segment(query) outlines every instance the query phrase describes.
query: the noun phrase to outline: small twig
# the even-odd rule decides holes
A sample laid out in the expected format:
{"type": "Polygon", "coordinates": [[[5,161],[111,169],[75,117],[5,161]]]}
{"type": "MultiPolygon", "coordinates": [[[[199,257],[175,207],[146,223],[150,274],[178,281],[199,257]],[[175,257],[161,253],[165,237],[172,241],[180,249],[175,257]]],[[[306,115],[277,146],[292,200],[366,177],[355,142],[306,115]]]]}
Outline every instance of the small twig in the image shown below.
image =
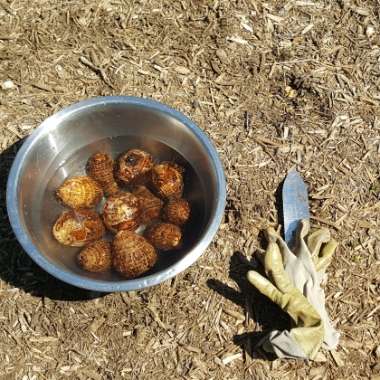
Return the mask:
{"type": "Polygon", "coordinates": [[[281,143],[279,143],[261,136],[256,136],[255,139],[259,144],[269,145],[272,146],[277,147],[281,147],[284,145],[281,143]]]}
{"type": "Polygon", "coordinates": [[[4,126],[11,132],[17,136],[18,138],[22,139],[24,136],[20,134],[17,130],[12,127],[8,125],[4,126]]]}
{"type": "Polygon", "coordinates": [[[162,329],[167,330],[168,330],[168,327],[163,322],[158,315],[157,311],[156,310],[153,306],[148,306],[148,308],[151,313],[153,318],[162,329]]]}
{"type": "Polygon", "coordinates": [[[52,92],[52,89],[50,87],[43,85],[45,84],[36,83],[32,83],[31,85],[36,88],[44,91],[52,92]]]}
{"type": "Polygon", "coordinates": [[[96,73],[99,73],[101,69],[96,66],[90,61],[86,58],[82,56],[82,57],[79,58],[80,62],[86,66],[91,69],[96,73]]]}
{"type": "Polygon", "coordinates": [[[339,231],[340,229],[340,227],[335,224],[337,223],[332,222],[322,218],[314,216],[311,216],[310,218],[319,222],[330,226],[334,228],[339,231]]]}
{"type": "Polygon", "coordinates": [[[113,89],[115,89],[114,88],[106,74],[104,70],[100,68],[95,65],[89,60],[83,56],[79,58],[79,59],[81,63],[89,68],[101,77],[101,78],[107,85],[113,89]]]}
{"type": "Polygon", "coordinates": [[[368,280],[368,277],[365,276],[357,273],[351,272],[351,274],[357,277],[361,278],[365,280],[368,280]]]}
{"type": "Polygon", "coordinates": [[[243,321],[245,320],[245,316],[242,314],[233,310],[229,309],[225,307],[223,307],[223,312],[230,316],[234,318],[238,321],[243,321]]]}
{"type": "Polygon", "coordinates": [[[4,41],[13,40],[17,39],[19,35],[0,35],[0,40],[4,41]]]}
{"type": "Polygon", "coordinates": [[[377,305],[367,316],[368,319],[370,317],[374,314],[380,309],[380,305],[377,305]]]}
{"type": "Polygon", "coordinates": [[[252,114],[250,112],[246,111],[244,113],[244,127],[247,133],[251,128],[252,118],[252,114]]]}

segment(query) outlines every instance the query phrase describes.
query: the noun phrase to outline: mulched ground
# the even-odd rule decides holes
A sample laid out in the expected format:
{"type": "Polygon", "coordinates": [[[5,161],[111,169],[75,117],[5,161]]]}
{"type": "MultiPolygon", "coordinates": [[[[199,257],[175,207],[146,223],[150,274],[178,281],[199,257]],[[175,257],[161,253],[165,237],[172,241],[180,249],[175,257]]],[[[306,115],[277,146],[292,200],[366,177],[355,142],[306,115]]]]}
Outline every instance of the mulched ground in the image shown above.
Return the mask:
{"type": "Polygon", "coordinates": [[[380,80],[380,1],[329,1],[187,0],[175,1],[70,0],[57,2],[52,0],[2,0],[0,4],[0,148],[0,375],[2,379],[302,379],[365,379],[380,376],[379,320],[380,208],[380,80]],[[7,220],[5,205],[5,185],[9,168],[20,141],[48,116],[65,106],[84,98],[120,94],[150,97],[176,108],[188,115],[212,138],[223,160],[228,181],[228,200],[224,221],[214,242],[198,262],[174,280],[143,292],[100,295],[74,289],[56,281],[34,265],[15,240],[7,220]],[[286,324],[286,318],[243,280],[252,256],[261,246],[259,232],[269,224],[278,224],[277,190],[288,169],[296,164],[309,185],[314,225],[328,225],[340,245],[329,273],[327,303],[331,316],[343,336],[336,353],[322,352],[317,363],[264,359],[253,347],[261,331],[286,324]]]}

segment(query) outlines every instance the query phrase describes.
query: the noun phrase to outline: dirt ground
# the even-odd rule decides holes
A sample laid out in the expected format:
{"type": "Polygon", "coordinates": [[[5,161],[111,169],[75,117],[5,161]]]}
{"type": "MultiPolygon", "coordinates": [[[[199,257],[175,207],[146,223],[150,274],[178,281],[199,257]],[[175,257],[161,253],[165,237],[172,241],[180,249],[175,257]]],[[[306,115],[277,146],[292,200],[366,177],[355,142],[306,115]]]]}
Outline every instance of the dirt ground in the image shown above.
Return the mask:
{"type": "Polygon", "coordinates": [[[380,78],[380,2],[373,0],[308,1],[242,0],[148,0],[144,1],[100,0],[1,0],[0,5],[0,249],[0,379],[7,379],[269,379],[378,379],[380,375],[379,321],[380,207],[380,78]],[[220,153],[228,181],[228,200],[224,221],[213,243],[198,262],[174,280],[143,292],[101,295],[71,288],[52,278],[34,265],[15,240],[7,219],[5,204],[5,185],[10,165],[21,140],[45,118],[63,107],[81,99],[110,94],[120,94],[150,97],[183,111],[208,133],[220,153]],[[329,273],[327,304],[331,317],[343,336],[336,352],[321,352],[317,362],[271,361],[254,348],[260,332],[288,322],[278,309],[266,302],[244,279],[251,258],[260,246],[259,231],[269,224],[277,224],[276,192],[288,169],[296,164],[309,185],[313,223],[328,226],[340,245],[329,273]]]}

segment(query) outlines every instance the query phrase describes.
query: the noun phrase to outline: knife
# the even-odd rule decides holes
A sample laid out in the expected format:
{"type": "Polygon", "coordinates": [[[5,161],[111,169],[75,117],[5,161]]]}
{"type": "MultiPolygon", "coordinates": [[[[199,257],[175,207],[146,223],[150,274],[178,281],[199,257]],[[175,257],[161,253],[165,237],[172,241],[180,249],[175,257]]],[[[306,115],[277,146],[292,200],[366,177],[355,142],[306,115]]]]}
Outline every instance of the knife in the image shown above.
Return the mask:
{"type": "Polygon", "coordinates": [[[283,213],[284,231],[284,238],[288,245],[292,247],[294,236],[302,219],[310,219],[307,187],[298,171],[293,167],[288,173],[285,179],[282,190],[283,213]]]}

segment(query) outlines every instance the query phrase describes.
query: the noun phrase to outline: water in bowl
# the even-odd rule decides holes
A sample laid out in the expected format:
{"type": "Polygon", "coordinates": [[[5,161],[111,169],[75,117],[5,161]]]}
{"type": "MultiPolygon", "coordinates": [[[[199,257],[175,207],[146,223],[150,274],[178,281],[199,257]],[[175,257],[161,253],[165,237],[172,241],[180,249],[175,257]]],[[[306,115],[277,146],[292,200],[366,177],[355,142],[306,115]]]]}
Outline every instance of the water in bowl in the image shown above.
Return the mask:
{"type": "Polygon", "coordinates": [[[152,154],[156,162],[163,161],[174,161],[185,168],[184,182],[185,180],[184,196],[191,204],[191,217],[183,230],[183,243],[180,249],[166,252],[160,252],[158,261],[154,268],[143,276],[158,272],[169,267],[182,258],[196,243],[201,237],[206,223],[204,198],[204,190],[199,177],[193,168],[177,151],[158,141],[136,136],[121,136],[101,140],[89,145],[85,146],[66,157],[62,154],[58,154],[49,168],[40,187],[45,190],[35,195],[34,204],[42,206],[35,208],[40,211],[31,216],[34,227],[32,237],[37,246],[44,247],[44,251],[48,250],[48,259],[64,268],[81,275],[94,279],[113,281],[118,281],[122,279],[119,275],[112,271],[104,273],[91,273],[83,271],[77,264],[75,258],[81,248],[67,247],[60,245],[52,236],[51,229],[56,219],[65,208],[56,200],[55,191],[63,182],[67,178],[77,175],[84,175],[87,160],[94,153],[100,151],[109,153],[115,159],[122,153],[129,149],[136,148],[142,149],[152,154]]]}

